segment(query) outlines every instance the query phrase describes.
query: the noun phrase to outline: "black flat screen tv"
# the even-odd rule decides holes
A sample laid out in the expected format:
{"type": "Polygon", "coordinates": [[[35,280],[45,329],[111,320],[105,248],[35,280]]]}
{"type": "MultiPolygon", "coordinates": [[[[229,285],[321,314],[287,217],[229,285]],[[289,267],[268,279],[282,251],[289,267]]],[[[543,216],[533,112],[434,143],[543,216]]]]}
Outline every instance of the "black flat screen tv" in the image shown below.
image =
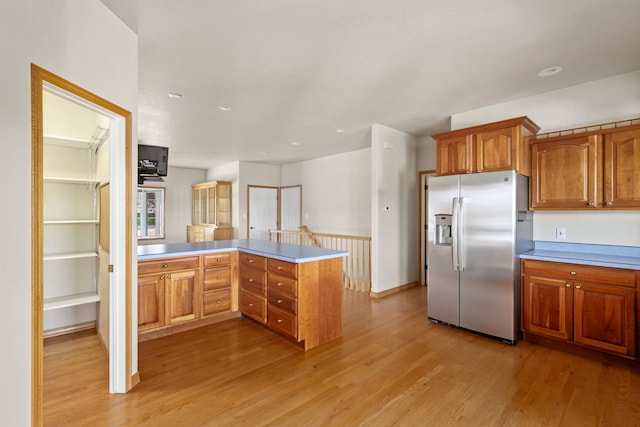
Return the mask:
{"type": "Polygon", "coordinates": [[[168,162],[168,148],[166,147],[143,145],[138,145],[138,172],[139,176],[143,177],[147,176],[151,177],[158,176],[167,176],[168,162]]]}

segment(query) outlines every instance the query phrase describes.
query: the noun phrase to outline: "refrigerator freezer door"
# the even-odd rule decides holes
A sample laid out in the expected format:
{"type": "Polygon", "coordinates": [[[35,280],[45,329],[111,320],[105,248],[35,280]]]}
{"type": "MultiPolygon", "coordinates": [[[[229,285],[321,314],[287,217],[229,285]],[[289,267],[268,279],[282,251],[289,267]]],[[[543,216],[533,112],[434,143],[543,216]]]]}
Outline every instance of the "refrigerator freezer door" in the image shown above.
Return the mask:
{"type": "Polygon", "coordinates": [[[427,314],[429,318],[455,325],[459,325],[459,273],[454,268],[452,261],[453,256],[452,249],[453,245],[438,245],[435,241],[435,219],[438,214],[453,215],[453,202],[459,193],[459,180],[458,176],[431,177],[428,182],[429,190],[428,213],[428,283],[427,287],[428,293],[428,301],[427,314]]]}
{"type": "Polygon", "coordinates": [[[514,280],[515,253],[516,199],[516,173],[511,171],[461,175],[461,231],[461,242],[460,305],[460,326],[464,328],[512,341],[516,340],[516,292],[514,280]]]}

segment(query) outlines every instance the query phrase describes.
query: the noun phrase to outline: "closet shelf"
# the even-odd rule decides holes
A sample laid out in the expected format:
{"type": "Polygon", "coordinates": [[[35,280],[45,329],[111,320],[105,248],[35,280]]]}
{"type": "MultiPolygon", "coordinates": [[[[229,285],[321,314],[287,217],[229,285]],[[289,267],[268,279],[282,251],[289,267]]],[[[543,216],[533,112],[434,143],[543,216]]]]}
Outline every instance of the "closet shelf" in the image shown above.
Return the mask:
{"type": "Polygon", "coordinates": [[[100,183],[98,181],[86,178],[80,178],[58,177],[48,177],[46,176],[43,178],[45,183],[53,183],[76,184],[85,184],[96,185],[100,183]]]}
{"type": "Polygon", "coordinates": [[[43,223],[46,224],[99,224],[99,220],[88,219],[86,220],[44,220],[43,223]]]}
{"type": "Polygon", "coordinates": [[[98,256],[97,252],[78,252],[74,253],[69,253],[53,254],[45,255],[44,258],[45,261],[58,260],[72,259],[87,258],[96,257],[98,256]]]}
{"type": "Polygon", "coordinates": [[[52,298],[48,298],[44,300],[44,309],[45,311],[49,310],[80,305],[85,304],[99,302],[99,297],[97,293],[93,292],[86,293],[78,294],[67,296],[58,297],[52,298]]]}

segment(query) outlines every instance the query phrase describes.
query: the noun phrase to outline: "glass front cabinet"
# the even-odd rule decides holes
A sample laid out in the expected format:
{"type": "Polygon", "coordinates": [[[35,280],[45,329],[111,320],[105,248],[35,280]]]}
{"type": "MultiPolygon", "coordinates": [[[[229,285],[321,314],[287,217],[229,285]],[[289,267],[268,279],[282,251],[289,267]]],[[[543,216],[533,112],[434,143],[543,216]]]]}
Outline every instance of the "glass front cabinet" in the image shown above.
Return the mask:
{"type": "Polygon", "coordinates": [[[192,225],[187,227],[187,241],[192,242],[233,239],[233,230],[231,222],[231,182],[225,181],[212,181],[192,185],[192,225]]]}

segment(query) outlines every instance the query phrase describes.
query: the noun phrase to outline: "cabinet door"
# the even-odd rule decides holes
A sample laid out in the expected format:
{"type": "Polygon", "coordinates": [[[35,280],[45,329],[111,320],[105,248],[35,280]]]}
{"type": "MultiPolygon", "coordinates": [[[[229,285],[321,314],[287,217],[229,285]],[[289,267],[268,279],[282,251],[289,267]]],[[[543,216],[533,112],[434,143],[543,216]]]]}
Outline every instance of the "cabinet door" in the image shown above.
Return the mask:
{"type": "Polygon", "coordinates": [[[546,142],[537,142],[532,145],[532,164],[530,205],[534,209],[554,208],[559,209],[581,209],[597,207],[600,203],[602,185],[600,179],[602,168],[600,160],[601,140],[600,135],[590,135],[546,142]]]}
{"type": "Polygon", "coordinates": [[[573,286],[563,280],[524,275],[523,280],[523,329],[529,332],[565,340],[573,340],[573,286]]]}
{"type": "Polygon", "coordinates": [[[437,175],[443,175],[460,174],[473,172],[472,157],[472,136],[462,136],[453,138],[437,141],[437,160],[436,171],[437,175]]]}
{"type": "Polygon", "coordinates": [[[640,207],[640,129],[618,132],[605,135],[604,176],[604,207],[614,207],[636,208],[640,207]]]}
{"type": "Polygon", "coordinates": [[[173,272],[167,273],[165,279],[165,301],[166,323],[171,324],[183,321],[196,319],[200,318],[198,306],[198,270],[190,270],[192,271],[173,272]]]}
{"type": "Polygon", "coordinates": [[[575,301],[574,313],[575,319],[575,341],[587,345],[612,352],[633,356],[635,355],[635,289],[596,284],[575,282],[575,301]]]}
{"type": "Polygon", "coordinates": [[[138,276],[138,330],[141,331],[158,328],[164,326],[165,311],[164,302],[165,278],[164,274],[150,274],[138,276]]]}
{"type": "Polygon", "coordinates": [[[476,134],[476,172],[485,172],[517,169],[517,153],[519,146],[518,127],[504,129],[480,133],[476,134]]]}

